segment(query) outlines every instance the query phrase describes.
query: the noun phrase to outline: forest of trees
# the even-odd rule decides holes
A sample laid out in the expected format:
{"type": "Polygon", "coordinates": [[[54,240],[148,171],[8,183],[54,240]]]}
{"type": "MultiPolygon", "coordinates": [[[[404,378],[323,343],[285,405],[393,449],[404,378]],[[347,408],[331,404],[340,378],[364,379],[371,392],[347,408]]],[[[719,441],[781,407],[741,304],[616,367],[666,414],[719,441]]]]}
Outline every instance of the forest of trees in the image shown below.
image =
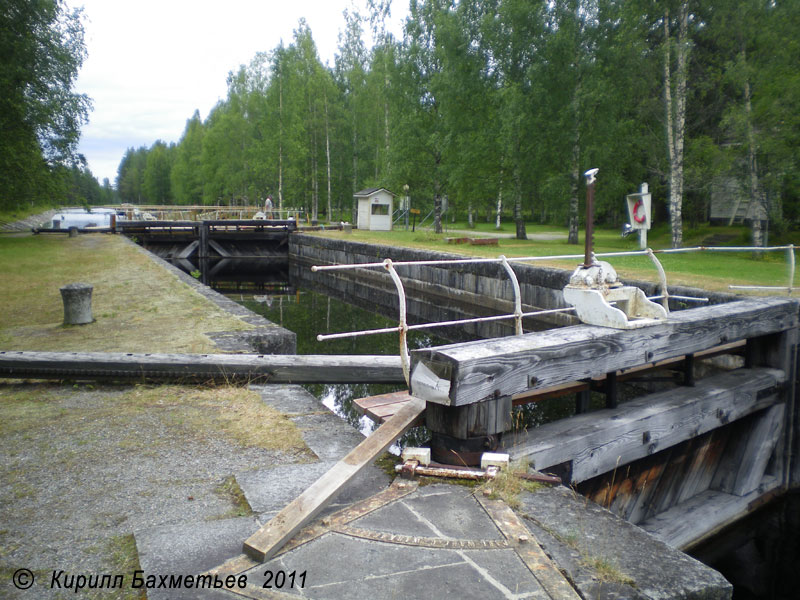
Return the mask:
{"type": "Polygon", "coordinates": [[[315,218],[351,220],[353,191],[378,185],[400,193],[408,184],[413,205],[428,210],[446,196],[450,210],[470,219],[497,219],[505,211],[515,218],[519,238],[525,235],[524,220],[569,224],[572,239],[577,239],[586,168],[599,167],[596,213],[600,222],[616,223],[625,218],[623,198],[648,181],[660,221],[670,221],[673,245],[681,245],[683,225],[707,221],[712,188],[720,180],[735,180],[755,202],[762,218],[752,220],[754,241],[760,244],[767,219],[773,232],[800,220],[800,180],[796,166],[800,137],[800,2],[768,0],[412,0],[402,41],[385,31],[387,1],[373,0],[367,16],[347,12],[334,66],[321,65],[309,27],[301,21],[290,44],[276,46],[229,75],[227,95],[203,122],[195,112],[178,144],[156,143],[149,148],[129,149],[119,168],[118,189],[122,200],[188,204],[256,202],[270,193],[280,207],[303,207],[315,218]],[[377,43],[369,50],[363,41],[367,26],[377,43]]]}
{"type": "Polygon", "coordinates": [[[105,180],[102,189],[87,167],[85,159],[76,152],[82,125],[86,123],[92,102],[85,95],[73,93],[72,87],[86,55],[81,10],[70,9],[60,0],[4,0],[0,12],[0,211],[26,210],[38,206],[51,206],[55,203],[81,204],[110,202],[114,196],[110,182],[105,180]]]}
{"type": "MultiPolygon", "coordinates": [[[[228,94],[202,120],[198,111],[188,119],[180,141],[128,149],[119,166],[116,187],[118,201],[138,203],[253,204],[271,194],[278,208],[304,208],[314,219],[353,220],[353,192],[368,187],[385,187],[401,195],[406,184],[414,207],[436,212],[435,228],[441,228],[440,210],[446,197],[449,217],[494,221],[513,217],[519,237],[525,237],[525,220],[569,225],[571,240],[577,240],[585,187],[583,171],[598,166],[597,221],[616,224],[626,218],[623,198],[647,181],[653,194],[657,222],[670,223],[673,245],[680,246],[684,227],[708,221],[713,191],[733,182],[753,204],[753,242],[763,242],[763,226],[779,232],[800,223],[800,178],[797,167],[800,130],[800,2],[787,0],[411,0],[402,40],[385,29],[390,0],[369,0],[367,16],[345,11],[334,65],[321,64],[310,28],[301,20],[290,43],[270,48],[228,75],[228,94]]],[[[68,107],[67,116],[52,118],[35,110],[25,113],[29,93],[3,98],[0,147],[0,203],[18,202],[59,182],[77,194],[111,195],[110,183],[99,186],[74,152],[76,128],[85,118],[89,100],[75,95],[54,96],[46,105],[68,107]],[[7,176],[24,163],[28,179],[7,176]],[[36,193],[26,182],[37,179],[36,193]]],[[[78,16],[63,11],[55,15],[55,30],[66,36],[69,60],[58,66],[58,81],[70,83],[85,54],[78,16]]],[[[10,14],[26,15],[27,7],[62,6],[61,0],[9,0],[10,14]]],[[[28,42],[24,21],[7,24],[28,42]]],[[[3,63],[1,84],[18,76],[3,63]]],[[[35,48],[52,41],[45,39],[21,46],[35,48]]]]}

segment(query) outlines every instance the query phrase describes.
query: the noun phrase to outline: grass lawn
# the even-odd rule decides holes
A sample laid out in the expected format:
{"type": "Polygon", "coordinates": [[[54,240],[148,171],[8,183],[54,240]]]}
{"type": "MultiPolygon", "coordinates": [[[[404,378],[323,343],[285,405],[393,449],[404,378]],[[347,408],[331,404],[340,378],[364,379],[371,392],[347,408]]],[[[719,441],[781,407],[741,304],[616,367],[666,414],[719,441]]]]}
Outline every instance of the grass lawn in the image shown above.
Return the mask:
{"type": "Polygon", "coordinates": [[[252,326],[222,310],[157,265],[130,243],[118,236],[93,234],[70,238],[64,235],[52,236],[44,235],[0,236],[0,340],[0,350],[74,351],[177,352],[198,353],[215,352],[215,346],[204,333],[248,329],[252,326]],[[59,287],[72,282],[85,282],[93,285],[92,309],[95,322],[81,326],[63,327],[63,307],[59,287]]]}
{"type": "MultiPolygon", "coordinates": [[[[474,246],[466,244],[448,244],[447,237],[487,237],[497,233],[513,234],[515,230],[513,222],[503,223],[500,230],[496,230],[493,223],[480,223],[470,232],[467,223],[448,223],[444,234],[434,234],[429,228],[414,232],[398,229],[388,232],[354,230],[351,234],[335,231],[319,232],[320,235],[373,243],[442,251],[481,257],[525,257],[575,255],[583,256],[583,231],[580,245],[569,245],[566,240],[567,229],[549,225],[525,225],[529,240],[517,240],[513,238],[500,238],[497,246],[474,246]]],[[[686,285],[716,291],[731,291],[728,285],[747,285],[778,286],[787,285],[789,271],[786,251],[765,253],[761,258],[754,258],[750,252],[711,252],[659,255],[667,275],[667,282],[672,285],[686,285]]],[[[704,226],[684,233],[684,247],[692,247],[712,243],[716,245],[749,245],[746,227],[720,227],[704,226]],[[723,240],[722,244],[714,240],[723,240]]],[[[658,281],[658,275],[650,259],[646,256],[612,257],[607,259],[623,278],[658,281]]],[[[595,253],[639,250],[638,234],[634,233],[623,239],[617,229],[602,228],[595,231],[595,253]]],[[[655,250],[670,248],[669,233],[665,225],[649,232],[648,246],[655,250]]],[[[571,258],[539,261],[535,264],[572,270],[582,260],[571,258]]],[[[786,293],[786,291],[762,292],[757,293],[786,293]]]]}

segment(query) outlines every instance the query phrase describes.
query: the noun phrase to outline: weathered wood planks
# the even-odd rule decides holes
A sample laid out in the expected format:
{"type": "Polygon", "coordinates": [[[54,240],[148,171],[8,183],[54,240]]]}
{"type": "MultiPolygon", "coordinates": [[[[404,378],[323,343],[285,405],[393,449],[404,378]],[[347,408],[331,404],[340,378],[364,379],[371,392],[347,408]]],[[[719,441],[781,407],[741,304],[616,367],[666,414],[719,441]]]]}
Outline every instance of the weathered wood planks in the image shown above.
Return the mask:
{"type": "Polygon", "coordinates": [[[343,485],[369,464],[398,438],[407,431],[425,409],[424,401],[413,398],[396,413],[299,496],[283,509],[270,521],[244,542],[243,552],[255,560],[263,562],[269,560],[290,539],[323,509],[338,493],[343,485]]]}
{"type": "Polygon", "coordinates": [[[757,489],[764,475],[769,460],[774,450],[781,432],[784,418],[785,404],[778,404],[767,409],[763,414],[747,423],[743,431],[739,431],[733,441],[733,448],[729,448],[722,462],[718,468],[712,485],[714,489],[739,496],[743,496],[757,489]]]}
{"type": "Polygon", "coordinates": [[[765,496],[780,487],[780,481],[774,477],[765,477],[757,489],[743,496],[737,496],[718,491],[708,490],[693,497],[639,524],[641,528],[671,546],[683,550],[690,548],[739,518],[761,506],[765,496]]]}
{"type": "Polygon", "coordinates": [[[701,380],[694,388],[681,388],[644,396],[613,409],[606,409],[545,424],[532,430],[504,438],[504,445],[514,461],[527,457],[534,469],[543,470],[568,461],[572,463],[572,483],[580,482],[675,445],[774,404],[779,398],[778,386],[785,381],[784,373],[778,370],[759,368],[738,370],[701,380]]]}
{"type": "Polygon", "coordinates": [[[635,330],[619,330],[583,325],[512,337],[451,345],[412,351],[411,392],[416,396],[435,403],[457,406],[478,402],[493,397],[518,394],[529,390],[592,378],[638,366],[701,351],[711,347],[743,339],[767,335],[797,327],[799,302],[793,299],[760,298],[673,312],[665,323],[635,330]]]}
{"type": "Polygon", "coordinates": [[[0,377],[67,379],[103,377],[117,379],[175,380],[246,380],[276,383],[405,383],[399,356],[359,355],[185,354],[145,354],[121,353],[0,351],[0,377]]]}

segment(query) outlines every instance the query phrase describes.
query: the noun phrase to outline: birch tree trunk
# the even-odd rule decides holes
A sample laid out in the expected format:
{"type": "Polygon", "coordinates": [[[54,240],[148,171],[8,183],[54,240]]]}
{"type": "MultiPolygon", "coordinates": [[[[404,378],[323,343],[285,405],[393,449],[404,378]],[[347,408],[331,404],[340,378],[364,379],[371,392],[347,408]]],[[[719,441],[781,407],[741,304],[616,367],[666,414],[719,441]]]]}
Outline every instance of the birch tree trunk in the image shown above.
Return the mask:
{"type": "Polygon", "coordinates": [[[315,127],[312,137],[312,200],[312,213],[311,217],[315,222],[318,218],[319,187],[318,174],[318,163],[317,140],[317,133],[315,127]]]}
{"type": "Polygon", "coordinates": [[[326,93],[325,98],[325,123],[326,145],[326,159],[327,181],[327,220],[330,224],[332,220],[332,205],[331,182],[331,168],[330,145],[329,120],[328,101],[326,93]]]}
{"type": "Polygon", "coordinates": [[[283,89],[282,82],[282,68],[278,72],[279,94],[279,156],[278,179],[278,202],[279,218],[283,218],[283,152],[283,112],[282,93],[283,89]]]}
{"type": "MultiPolygon", "coordinates": [[[[358,136],[356,111],[354,106],[353,111],[353,173],[352,190],[354,194],[358,191],[358,136]]],[[[351,206],[351,221],[355,226],[357,223],[357,201],[353,198],[351,206]]]]}
{"type": "Polygon", "coordinates": [[[388,92],[389,86],[389,81],[388,70],[386,62],[386,58],[384,55],[384,136],[385,156],[384,160],[385,164],[383,171],[384,174],[388,173],[390,169],[390,137],[389,114],[388,92]]]}
{"type": "MultiPolygon", "coordinates": [[[[744,102],[746,126],[748,149],[748,161],[750,192],[750,201],[753,207],[751,224],[752,242],[753,246],[760,247],[764,245],[761,221],[767,216],[760,187],[758,174],[756,145],[752,119],[752,112],[751,93],[749,77],[746,72],[744,80],[744,102]]],[[[744,46],[741,51],[742,63],[746,67],[746,51],[744,46]]]]}
{"type": "Polygon", "coordinates": [[[496,208],[496,214],[495,227],[498,231],[501,227],[501,217],[503,205],[502,198],[503,177],[501,172],[500,177],[496,208]]]}
{"type": "Polygon", "coordinates": [[[672,248],[682,247],[682,206],[684,177],[683,166],[687,85],[687,73],[686,68],[688,49],[687,45],[688,25],[688,2],[681,2],[678,24],[678,34],[676,48],[675,98],[672,97],[670,28],[669,23],[669,10],[665,10],[664,21],[664,85],[667,141],[669,160],[669,204],[672,239],[672,248]]]}

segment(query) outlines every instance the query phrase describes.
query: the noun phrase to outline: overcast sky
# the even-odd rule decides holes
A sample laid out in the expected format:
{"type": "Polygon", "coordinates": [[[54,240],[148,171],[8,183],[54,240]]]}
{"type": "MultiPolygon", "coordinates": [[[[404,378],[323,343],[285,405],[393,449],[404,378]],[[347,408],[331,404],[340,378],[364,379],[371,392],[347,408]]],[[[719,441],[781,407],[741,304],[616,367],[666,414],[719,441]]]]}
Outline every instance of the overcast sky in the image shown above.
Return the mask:
{"type": "MultiPolygon", "coordinates": [[[[69,6],[84,6],[85,43],[89,54],[79,74],[75,91],[92,97],[94,108],[83,130],[79,150],[87,159],[89,168],[102,184],[105,177],[114,185],[119,164],[127,148],[152,145],[158,138],[168,143],[179,141],[187,122],[197,108],[204,120],[215,104],[227,94],[226,78],[228,73],[249,62],[257,52],[273,50],[282,39],[288,46],[301,16],[308,22],[322,62],[333,65],[340,31],[344,28],[343,10],[354,6],[366,16],[365,0],[69,0],[69,6]]],[[[390,28],[397,38],[402,36],[402,22],[407,14],[408,0],[393,0],[390,28]]]]}

